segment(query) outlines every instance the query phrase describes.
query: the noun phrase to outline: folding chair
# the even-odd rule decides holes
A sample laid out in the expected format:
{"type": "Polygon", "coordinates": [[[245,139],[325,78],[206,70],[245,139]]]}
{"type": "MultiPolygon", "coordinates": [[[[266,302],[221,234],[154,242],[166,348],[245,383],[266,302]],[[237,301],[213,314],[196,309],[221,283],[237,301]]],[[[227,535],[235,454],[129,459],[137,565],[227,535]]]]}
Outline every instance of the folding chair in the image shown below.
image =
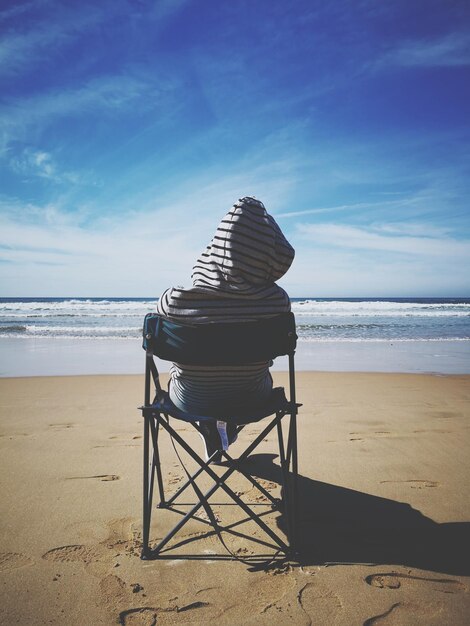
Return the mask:
{"type": "Polygon", "coordinates": [[[235,323],[215,323],[192,325],[175,323],[157,314],[148,314],[145,318],[143,330],[143,347],[146,351],[145,390],[144,406],[140,407],[144,418],[143,517],[143,559],[175,558],[167,553],[172,549],[166,545],[190,519],[202,519],[197,514],[202,507],[208,516],[205,522],[210,524],[225,546],[220,531],[241,534],[220,525],[209,504],[209,498],[219,489],[223,490],[229,497],[273,542],[263,544],[275,549],[275,554],[290,557],[295,553],[297,514],[297,480],[298,470],[296,416],[300,405],[296,403],[295,388],[294,354],[296,345],[295,319],[293,313],[285,313],[262,321],[235,323]],[[179,410],[160,386],[158,370],[153,357],[191,365],[233,365],[268,361],[282,355],[289,355],[289,400],[282,388],[274,388],[267,402],[248,410],[237,411],[228,406],[218,415],[192,415],[179,410]],[[259,421],[270,416],[274,416],[236,460],[222,447],[205,462],[170,424],[170,417],[190,423],[201,432],[199,422],[219,420],[236,423],[238,432],[247,424],[259,421]],[[277,428],[282,486],[280,499],[276,499],[243,466],[245,460],[275,427],[277,428]],[[198,464],[198,470],[192,475],[185,469],[187,480],[169,499],[165,494],[161,458],[159,447],[161,429],[170,435],[180,462],[176,444],[198,464]],[[262,518],[227,485],[227,479],[238,470],[276,509],[281,507],[286,521],[287,542],[267,525],[262,518]],[[159,501],[157,508],[171,510],[183,516],[168,534],[151,548],[149,540],[155,479],[158,487],[159,501]],[[186,512],[178,510],[175,503],[190,485],[199,500],[186,512]],[[213,481],[213,486],[203,494],[195,481],[204,471],[213,481]],[[225,460],[223,473],[220,477],[210,463],[218,453],[225,460]],[[286,414],[290,418],[284,435],[281,421],[286,414]],[[151,403],[151,378],[155,388],[155,396],[151,403]]]}

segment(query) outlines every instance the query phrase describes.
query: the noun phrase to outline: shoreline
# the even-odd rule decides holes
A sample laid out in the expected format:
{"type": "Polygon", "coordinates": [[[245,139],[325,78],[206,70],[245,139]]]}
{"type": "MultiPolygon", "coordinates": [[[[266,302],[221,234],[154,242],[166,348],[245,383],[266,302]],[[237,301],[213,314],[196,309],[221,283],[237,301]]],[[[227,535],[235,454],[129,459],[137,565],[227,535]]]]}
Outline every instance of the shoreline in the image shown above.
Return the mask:
{"type": "MultiPolygon", "coordinates": [[[[378,376],[391,377],[395,376],[414,377],[447,378],[470,379],[470,373],[416,372],[378,371],[371,371],[363,370],[359,371],[325,370],[297,370],[296,375],[307,375],[320,376],[324,375],[355,376],[378,376]]],[[[27,381],[42,380],[81,379],[110,379],[125,378],[143,379],[144,372],[140,373],[103,373],[59,374],[48,374],[12,376],[0,376],[0,381],[27,381]]],[[[275,375],[281,375],[288,374],[288,370],[274,370],[270,367],[270,371],[275,375]]],[[[159,370],[161,380],[168,381],[168,372],[159,370]]]]}
{"type": "MultiPolygon", "coordinates": [[[[361,372],[380,372],[450,374],[470,374],[470,341],[443,340],[439,341],[419,341],[347,342],[323,341],[299,341],[295,359],[297,371],[361,372]]],[[[1,338],[0,343],[0,378],[31,376],[122,374],[143,374],[145,365],[145,358],[140,339],[108,339],[40,338],[36,339],[16,338],[1,338]]],[[[287,357],[278,357],[271,371],[288,371],[287,357]]],[[[162,372],[168,371],[170,363],[158,360],[159,368],[162,372]]]]}

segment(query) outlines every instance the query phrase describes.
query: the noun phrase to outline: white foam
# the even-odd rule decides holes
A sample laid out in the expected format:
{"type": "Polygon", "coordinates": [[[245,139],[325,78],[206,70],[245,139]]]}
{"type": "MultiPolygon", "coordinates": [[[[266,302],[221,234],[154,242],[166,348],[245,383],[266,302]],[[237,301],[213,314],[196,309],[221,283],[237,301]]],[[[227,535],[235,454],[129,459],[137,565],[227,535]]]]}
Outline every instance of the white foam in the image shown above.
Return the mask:
{"type": "Polygon", "coordinates": [[[470,342],[470,337],[444,337],[422,338],[368,338],[352,337],[348,338],[334,337],[323,338],[315,337],[299,337],[297,342],[304,343],[386,343],[390,344],[404,342],[414,343],[445,342],[470,342]]]}
{"type": "Polygon", "coordinates": [[[33,312],[38,313],[78,312],[81,314],[88,312],[93,315],[100,312],[111,313],[116,313],[125,311],[132,312],[136,314],[145,313],[155,310],[156,301],[116,301],[102,300],[98,301],[86,300],[72,300],[55,301],[51,302],[34,301],[22,302],[18,301],[14,302],[0,302],[0,315],[10,315],[14,313],[29,313],[33,312]]]}
{"type": "Polygon", "coordinates": [[[357,302],[305,300],[300,302],[292,302],[292,310],[296,316],[308,315],[313,316],[326,316],[330,317],[343,316],[375,317],[390,316],[396,317],[411,316],[429,316],[433,317],[452,316],[470,316],[470,304],[460,303],[423,303],[380,301],[363,301],[357,302]]]}

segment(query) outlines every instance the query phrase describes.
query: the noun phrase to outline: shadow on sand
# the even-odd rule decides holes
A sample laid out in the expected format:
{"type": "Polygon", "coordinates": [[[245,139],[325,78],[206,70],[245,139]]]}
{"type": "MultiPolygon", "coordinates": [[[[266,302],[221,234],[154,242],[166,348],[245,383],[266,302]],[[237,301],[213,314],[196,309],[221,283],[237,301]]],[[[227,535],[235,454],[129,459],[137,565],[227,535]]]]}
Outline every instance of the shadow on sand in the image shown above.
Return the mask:
{"type": "MultiPolygon", "coordinates": [[[[328,563],[349,564],[357,563],[399,565],[448,574],[469,576],[470,572],[469,546],[470,542],[470,523],[438,523],[423,515],[408,504],[321,482],[299,475],[298,481],[299,505],[298,545],[299,562],[303,565],[319,565],[328,563]]],[[[277,457],[272,454],[254,454],[247,459],[244,466],[254,477],[280,483],[280,467],[274,462],[277,457]]],[[[278,525],[285,532],[285,521],[282,515],[278,518],[278,525]]]]}

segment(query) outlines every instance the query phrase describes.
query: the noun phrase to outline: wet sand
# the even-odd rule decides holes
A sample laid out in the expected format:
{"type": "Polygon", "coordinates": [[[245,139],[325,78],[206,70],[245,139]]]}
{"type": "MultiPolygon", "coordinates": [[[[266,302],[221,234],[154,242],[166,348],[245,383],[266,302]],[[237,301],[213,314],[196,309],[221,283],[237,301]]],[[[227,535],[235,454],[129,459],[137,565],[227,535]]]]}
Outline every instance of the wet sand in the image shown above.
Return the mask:
{"type": "MultiPolygon", "coordinates": [[[[299,340],[296,351],[296,370],[341,372],[345,371],[458,374],[470,374],[470,341],[407,341],[305,341],[299,340]]],[[[144,374],[145,358],[140,339],[113,338],[111,350],[109,340],[94,338],[67,338],[55,337],[23,338],[3,337],[0,343],[0,377],[35,376],[53,376],[93,374],[144,374]]],[[[273,370],[278,371],[288,370],[287,356],[275,359],[273,370]]],[[[168,371],[170,364],[159,360],[160,371],[168,371]]]]}

